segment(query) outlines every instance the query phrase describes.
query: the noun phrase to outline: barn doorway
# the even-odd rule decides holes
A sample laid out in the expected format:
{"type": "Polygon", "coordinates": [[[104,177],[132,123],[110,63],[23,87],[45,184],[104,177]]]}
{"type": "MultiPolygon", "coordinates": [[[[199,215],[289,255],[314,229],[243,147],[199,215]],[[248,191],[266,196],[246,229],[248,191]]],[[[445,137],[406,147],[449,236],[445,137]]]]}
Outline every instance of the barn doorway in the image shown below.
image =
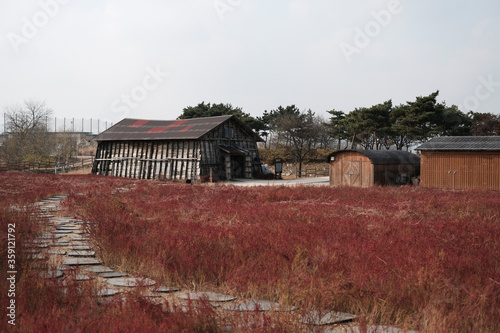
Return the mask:
{"type": "Polygon", "coordinates": [[[360,187],[361,185],[361,162],[359,161],[342,161],[342,185],[356,186],[360,187]]]}
{"type": "Polygon", "coordinates": [[[245,156],[241,155],[234,155],[232,156],[231,157],[231,170],[232,178],[244,178],[245,176],[245,172],[244,174],[245,168],[245,156]]]}

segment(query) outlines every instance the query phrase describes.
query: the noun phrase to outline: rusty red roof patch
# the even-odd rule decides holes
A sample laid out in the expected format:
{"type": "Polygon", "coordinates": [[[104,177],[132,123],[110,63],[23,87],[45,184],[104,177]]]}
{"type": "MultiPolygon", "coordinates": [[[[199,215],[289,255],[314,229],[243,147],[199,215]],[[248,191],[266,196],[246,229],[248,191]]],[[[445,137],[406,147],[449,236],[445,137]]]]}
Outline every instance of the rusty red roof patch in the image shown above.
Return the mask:
{"type": "Polygon", "coordinates": [[[193,125],[189,125],[191,126],[188,126],[178,132],[186,132],[195,126],[193,125]]]}
{"type": "Polygon", "coordinates": [[[131,125],[128,126],[131,128],[136,128],[141,127],[150,121],[148,120],[139,120],[137,121],[131,125]]]}
{"type": "Polygon", "coordinates": [[[153,128],[146,132],[147,133],[161,133],[167,131],[168,129],[181,126],[183,124],[189,120],[179,120],[181,121],[177,121],[165,127],[157,127],[153,128]]]}
{"type": "Polygon", "coordinates": [[[155,127],[147,131],[146,133],[161,133],[169,129],[171,127],[169,126],[165,127],[155,127]]]}

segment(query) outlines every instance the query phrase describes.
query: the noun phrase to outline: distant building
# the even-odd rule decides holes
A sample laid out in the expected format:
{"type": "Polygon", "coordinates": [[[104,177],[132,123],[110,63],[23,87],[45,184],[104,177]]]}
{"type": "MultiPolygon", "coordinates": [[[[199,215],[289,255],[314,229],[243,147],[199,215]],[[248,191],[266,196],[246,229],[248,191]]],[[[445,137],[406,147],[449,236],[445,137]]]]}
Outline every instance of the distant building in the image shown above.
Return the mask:
{"type": "Polygon", "coordinates": [[[416,155],[408,152],[395,150],[339,150],[329,155],[328,159],[330,163],[330,186],[336,186],[345,185],[359,187],[370,187],[376,185],[400,185],[408,183],[415,177],[419,176],[420,168],[420,158],[416,155]]]}
{"type": "Polygon", "coordinates": [[[213,117],[166,121],[162,120],[151,120],[125,119],[98,135],[95,139],[98,143],[95,161],[92,170],[93,174],[145,179],[182,180],[198,180],[203,176],[212,175],[214,179],[251,178],[262,170],[257,147],[257,142],[263,142],[261,138],[235,116],[213,117]]]}
{"type": "Polygon", "coordinates": [[[456,189],[479,189],[500,190],[500,137],[496,136],[486,137],[443,137],[435,138],[423,144],[417,148],[421,153],[421,185],[425,187],[435,188],[456,189]]]}

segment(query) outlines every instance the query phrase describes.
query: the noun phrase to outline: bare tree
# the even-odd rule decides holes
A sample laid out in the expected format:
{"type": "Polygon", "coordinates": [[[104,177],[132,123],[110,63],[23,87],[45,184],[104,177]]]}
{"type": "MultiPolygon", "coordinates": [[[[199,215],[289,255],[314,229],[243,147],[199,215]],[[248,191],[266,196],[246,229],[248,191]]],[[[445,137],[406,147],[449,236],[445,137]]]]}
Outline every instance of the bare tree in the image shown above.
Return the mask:
{"type": "Polygon", "coordinates": [[[24,104],[20,105],[7,106],[5,109],[6,115],[7,138],[2,146],[1,155],[2,159],[9,162],[35,162],[50,157],[53,146],[53,137],[47,130],[47,119],[52,114],[52,110],[46,106],[45,102],[32,99],[24,100],[24,104]]]}
{"type": "Polygon", "coordinates": [[[299,163],[299,169],[298,174],[301,178],[302,166],[303,163],[316,147],[319,140],[318,133],[318,122],[315,117],[314,113],[310,110],[304,113],[302,113],[297,110],[297,112],[281,115],[276,120],[276,126],[285,140],[285,142],[290,148],[291,153],[299,163]]]}

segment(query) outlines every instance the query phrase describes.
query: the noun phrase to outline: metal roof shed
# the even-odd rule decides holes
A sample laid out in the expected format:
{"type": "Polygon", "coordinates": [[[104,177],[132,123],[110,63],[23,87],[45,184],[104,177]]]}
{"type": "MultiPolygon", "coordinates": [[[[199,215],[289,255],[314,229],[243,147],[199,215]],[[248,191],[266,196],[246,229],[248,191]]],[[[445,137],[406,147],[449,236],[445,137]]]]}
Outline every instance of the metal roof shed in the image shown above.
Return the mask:
{"type": "Polygon", "coordinates": [[[330,154],[328,158],[330,163],[330,186],[346,185],[360,187],[368,187],[376,185],[399,185],[408,183],[414,177],[419,176],[420,162],[420,158],[413,154],[405,151],[383,150],[341,150],[330,154]]]}
{"type": "Polygon", "coordinates": [[[488,136],[478,136],[476,137],[442,137],[434,138],[418,147],[417,150],[421,151],[422,166],[421,185],[425,187],[435,188],[456,189],[479,189],[500,190],[500,137],[488,136]]]}

